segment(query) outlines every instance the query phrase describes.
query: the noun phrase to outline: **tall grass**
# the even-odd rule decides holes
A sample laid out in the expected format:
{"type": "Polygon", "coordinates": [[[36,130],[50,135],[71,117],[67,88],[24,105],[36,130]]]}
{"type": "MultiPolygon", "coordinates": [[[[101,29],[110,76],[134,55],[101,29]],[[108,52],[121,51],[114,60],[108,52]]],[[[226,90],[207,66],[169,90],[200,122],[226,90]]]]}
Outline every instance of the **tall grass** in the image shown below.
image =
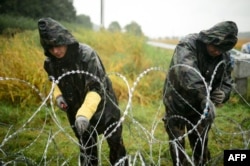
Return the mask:
{"type": "MultiPolygon", "coordinates": [[[[114,73],[118,73],[125,76],[131,88],[140,74],[143,74],[134,91],[131,106],[123,124],[123,133],[124,141],[128,154],[134,158],[137,154],[142,154],[147,165],[171,165],[171,160],[169,152],[168,139],[162,120],[165,111],[161,101],[162,88],[169,62],[172,56],[173,50],[165,50],[149,46],[145,44],[145,39],[119,33],[112,33],[104,31],[95,32],[83,29],[76,26],[68,25],[67,26],[79,41],[90,45],[97,51],[103,61],[107,72],[111,77],[115,91],[120,101],[120,107],[123,113],[127,105],[128,99],[128,92],[127,87],[123,79],[114,73]],[[159,67],[163,70],[153,70],[147,73],[142,73],[147,69],[153,67],[159,67]]],[[[15,161],[20,163],[25,160],[28,165],[63,165],[76,165],[78,154],[78,147],[73,133],[67,121],[65,113],[50,105],[44,106],[40,109],[41,100],[35,91],[22,82],[14,80],[0,80],[0,108],[1,112],[0,129],[0,161],[15,161]],[[7,137],[8,141],[1,145],[7,137]]],[[[46,74],[43,68],[43,62],[45,58],[39,42],[38,32],[35,30],[16,34],[13,38],[0,37],[0,77],[9,78],[17,78],[28,82],[33,85],[38,89],[46,96],[51,87],[46,74]]],[[[217,117],[210,133],[209,147],[214,161],[218,159],[217,165],[223,165],[223,158],[221,158],[224,149],[241,148],[250,148],[248,142],[250,137],[249,132],[243,133],[239,131],[249,131],[249,124],[250,110],[248,106],[241,102],[237,95],[233,95],[230,101],[222,107],[217,108],[217,117]]],[[[102,159],[103,165],[108,165],[108,149],[105,141],[98,147],[103,151],[100,155],[102,159]]],[[[134,165],[141,165],[139,157],[134,165]]],[[[191,148],[187,147],[188,154],[191,154],[191,148]]]]}
{"type": "MultiPolygon", "coordinates": [[[[23,82],[15,80],[10,80],[5,78],[15,78],[26,81],[38,89],[46,96],[51,86],[47,79],[47,75],[43,69],[43,62],[45,58],[39,42],[38,32],[35,30],[16,34],[14,37],[8,38],[1,36],[0,39],[1,43],[0,70],[0,76],[6,79],[0,81],[1,117],[6,120],[1,121],[1,142],[6,135],[15,133],[17,131],[21,132],[7,142],[1,150],[11,154],[0,155],[2,159],[9,161],[16,159],[20,154],[20,157],[25,156],[27,161],[31,163],[39,163],[47,144],[47,139],[53,136],[52,142],[47,154],[52,163],[56,161],[61,162],[66,157],[72,156],[73,159],[67,162],[75,164],[78,153],[78,147],[73,143],[66,143],[70,141],[61,131],[58,135],[53,135],[59,130],[45,107],[35,115],[33,119],[29,120],[36,111],[41,102],[39,96],[29,87],[23,82]],[[22,126],[27,123],[24,127],[22,126]]],[[[128,91],[126,85],[122,79],[111,73],[118,73],[125,76],[130,85],[140,73],[152,66],[165,67],[164,57],[170,57],[169,52],[151,47],[145,44],[145,39],[119,33],[112,33],[104,31],[96,32],[86,30],[74,27],[71,31],[79,41],[90,45],[97,51],[103,61],[107,72],[111,77],[115,91],[120,101],[122,110],[124,110],[128,97],[128,91]],[[157,58],[161,59],[158,64],[157,58]]],[[[160,101],[162,83],[165,76],[164,72],[155,72],[156,79],[151,79],[155,76],[150,75],[143,78],[145,83],[140,83],[134,93],[133,102],[140,104],[148,104],[157,97],[160,101]],[[149,89],[153,89],[153,93],[150,93],[149,89]]],[[[66,119],[65,114],[56,109],[56,113],[62,125],[70,135],[74,138],[73,134],[66,119]]],[[[125,128],[131,131],[124,133],[125,137],[132,140],[134,129],[126,127],[132,125],[132,120],[127,118],[125,128]]],[[[108,156],[107,144],[103,143],[104,149],[103,156],[108,156]]],[[[128,151],[139,148],[133,144],[130,148],[128,145],[128,151]]],[[[135,143],[141,142],[139,137],[135,143]]],[[[145,113],[150,111],[144,108],[145,113]]],[[[129,142],[125,141],[126,145],[129,142]]]]}
{"type": "Polygon", "coordinates": [[[25,30],[32,30],[36,29],[36,21],[30,18],[24,17],[16,17],[9,15],[4,14],[0,14],[0,34],[2,34],[9,37],[13,36],[17,33],[21,32],[25,30]]]}
{"type": "MultiPolygon", "coordinates": [[[[0,77],[11,78],[16,78],[21,80],[25,80],[28,83],[35,86],[44,93],[45,88],[44,84],[46,83],[47,79],[45,74],[43,70],[43,63],[44,57],[40,48],[38,40],[38,35],[32,31],[26,31],[25,33],[21,33],[17,34],[12,38],[0,37],[1,46],[1,50],[0,65],[1,66],[0,73],[0,77]]],[[[0,85],[1,90],[0,95],[1,100],[10,100],[13,102],[24,103],[28,104],[24,101],[29,100],[26,102],[30,103],[33,99],[33,102],[38,100],[35,96],[33,91],[28,88],[26,84],[17,80],[15,81],[5,80],[7,81],[0,81],[1,87],[0,85]]]]}
{"type": "MultiPolygon", "coordinates": [[[[106,31],[94,32],[92,31],[74,27],[72,31],[76,39],[80,42],[88,44],[96,50],[103,61],[104,64],[108,73],[116,72],[121,73],[127,77],[130,84],[136,78],[139,73],[154,65],[162,67],[167,66],[167,61],[170,56],[168,51],[158,50],[153,48],[145,45],[145,39],[119,33],[111,33],[106,31]],[[156,61],[160,62],[158,65],[156,61]],[[151,49],[151,52],[147,51],[151,49]],[[164,60],[165,56],[167,60],[164,60]]],[[[16,34],[13,38],[0,37],[1,49],[0,65],[2,66],[0,70],[0,76],[16,78],[29,82],[34,85],[46,95],[49,83],[43,67],[43,62],[45,58],[39,42],[39,38],[37,30],[34,30],[16,34]]],[[[31,92],[23,85],[19,82],[7,81],[0,81],[1,87],[0,98],[5,100],[9,98],[13,102],[23,102],[27,99],[31,99],[31,92]]],[[[121,99],[127,95],[126,85],[121,83],[122,82],[116,84],[116,80],[118,83],[120,79],[110,76],[113,78],[114,86],[119,98],[121,99]]],[[[158,82],[150,78],[152,87],[157,87],[158,82]]],[[[147,93],[147,91],[141,91],[140,94],[137,91],[135,95],[139,98],[144,92],[147,93]]],[[[163,74],[158,77],[164,78],[165,74],[163,74]]],[[[143,85],[146,89],[148,85],[143,85]]]]}

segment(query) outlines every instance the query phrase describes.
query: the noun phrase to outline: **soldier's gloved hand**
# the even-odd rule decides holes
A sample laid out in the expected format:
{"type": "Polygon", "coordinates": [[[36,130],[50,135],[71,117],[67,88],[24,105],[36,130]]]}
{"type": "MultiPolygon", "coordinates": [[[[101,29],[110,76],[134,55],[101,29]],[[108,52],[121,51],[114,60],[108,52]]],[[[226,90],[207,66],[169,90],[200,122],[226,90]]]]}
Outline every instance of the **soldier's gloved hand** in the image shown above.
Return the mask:
{"type": "Polygon", "coordinates": [[[212,101],[216,104],[220,104],[224,101],[225,97],[225,93],[221,90],[219,89],[215,89],[211,94],[210,98],[211,98],[212,101]]]}
{"type": "Polygon", "coordinates": [[[84,116],[77,116],[75,123],[75,126],[79,135],[81,136],[87,129],[89,125],[89,120],[84,116]]]}
{"type": "Polygon", "coordinates": [[[56,97],[56,103],[57,105],[61,110],[66,112],[68,108],[68,106],[65,100],[62,95],[60,95],[56,97]]]}
{"type": "Polygon", "coordinates": [[[211,100],[203,99],[201,103],[201,108],[203,112],[207,107],[207,111],[206,109],[207,113],[206,111],[205,114],[206,119],[212,122],[214,120],[215,116],[215,107],[211,100]]]}

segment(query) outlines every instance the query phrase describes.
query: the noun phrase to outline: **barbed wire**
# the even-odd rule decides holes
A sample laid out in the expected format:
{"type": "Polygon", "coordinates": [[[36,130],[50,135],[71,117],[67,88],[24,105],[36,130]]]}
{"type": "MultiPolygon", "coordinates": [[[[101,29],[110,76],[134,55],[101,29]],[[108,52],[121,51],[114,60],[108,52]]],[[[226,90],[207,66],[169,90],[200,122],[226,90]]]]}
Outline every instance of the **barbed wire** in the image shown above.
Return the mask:
{"type": "MultiPolygon", "coordinates": [[[[99,82],[102,87],[103,87],[101,80],[89,72],[77,70],[65,73],[56,80],[51,77],[52,82],[51,87],[47,96],[45,96],[33,85],[27,81],[16,78],[4,77],[0,77],[0,81],[17,81],[26,85],[33,90],[40,98],[42,102],[34,112],[19,128],[12,132],[14,124],[9,126],[4,126],[4,124],[0,123],[0,127],[7,128],[2,132],[1,136],[3,136],[0,141],[0,165],[5,165],[23,163],[27,165],[48,165],[54,162],[54,165],[69,165],[78,156],[70,156],[64,157],[60,151],[60,149],[57,145],[55,140],[58,135],[63,134],[72,145],[76,147],[81,146],[79,143],[70,131],[71,127],[70,126],[64,127],[56,112],[53,100],[53,92],[56,85],[60,82],[62,78],[69,75],[80,74],[87,75],[99,82]],[[7,146],[16,140],[14,138],[18,137],[28,131],[34,131],[38,132],[35,138],[30,141],[26,147],[16,147],[18,151],[12,153],[9,151],[7,146]],[[44,137],[44,133],[47,137],[44,149],[36,149],[43,152],[40,161],[36,161],[24,153],[35,144],[38,144],[40,138],[44,137]],[[45,116],[44,121],[40,128],[36,128],[28,125],[35,121],[35,117],[40,113],[45,111],[45,116]],[[54,123],[58,128],[58,130],[52,132],[47,123],[50,117],[54,123]],[[50,151],[56,151],[56,154],[50,157],[50,151]],[[51,105],[47,105],[48,101],[51,105]],[[50,148],[54,146],[53,150],[50,148]]],[[[194,165],[193,158],[194,153],[190,155],[185,149],[178,144],[178,140],[185,139],[190,133],[195,132],[198,134],[197,127],[206,116],[207,112],[208,103],[206,103],[206,107],[201,115],[201,117],[197,124],[193,124],[183,116],[173,116],[170,118],[175,118],[182,119],[192,126],[192,129],[188,131],[182,136],[171,141],[168,140],[157,138],[155,134],[161,121],[156,117],[162,113],[162,103],[159,103],[159,107],[155,114],[156,115],[149,115],[152,116],[153,120],[150,131],[132,114],[133,108],[132,106],[133,102],[134,93],[137,89],[137,86],[142,82],[143,78],[150,74],[152,71],[161,72],[167,74],[168,70],[158,67],[150,67],[138,75],[132,85],[130,86],[126,77],[118,72],[109,73],[108,75],[114,75],[123,81],[127,88],[128,99],[124,110],[122,110],[123,113],[118,122],[110,125],[103,134],[98,138],[98,142],[92,146],[98,145],[100,165],[102,165],[102,161],[108,162],[108,157],[102,155],[102,146],[105,140],[111,136],[122,123],[127,119],[131,120],[133,128],[136,130],[135,137],[140,137],[136,140],[138,143],[137,150],[134,151],[134,154],[128,151],[128,155],[118,161],[117,165],[121,164],[124,160],[128,159],[131,166],[137,165],[139,163],[142,165],[148,165],[149,162],[154,165],[162,165],[163,162],[172,163],[170,158],[166,161],[162,161],[161,156],[155,157],[153,153],[154,145],[159,145],[159,155],[165,155],[169,143],[173,143],[175,147],[183,152],[188,162],[192,165],[194,165]],[[146,141],[149,148],[149,153],[140,146],[140,141],[146,141]]],[[[212,127],[214,134],[218,135],[218,137],[223,136],[232,136],[230,147],[233,148],[233,140],[238,135],[242,136],[243,149],[249,148],[250,138],[250,128],[244,129],[242,124],[236,121],[231,117],[217,117],[218,118],[224,118],[232,124],[233,123],[237,127],[236,132],[226,131],[213,124],[212,127]]],[[[221,62],[216,68],[213,74],[211,82],[207,84],[201,74],[192,67],[185,65],[177,65],[169,69],[170,70],[177,67],[185,67],[193,71],[202,78],[202,79],[207,91],[207,99],[211,98],[209,96],[213,79],[217,69],[223,62],[221,62]]],[[[215,157],[210,162],[214,164],[215,161],[219,160],[220,156],[215,157]]],[[[200,142],[202,142],[202,137],[199,135],[200,142]]],[[[194,108],[190,105],[193,110],[197,112],[194,108]]],[[[179,159],[177,157],[177,163],[179,163],[179,159]]],[[[104,93],[106,93],[104,87],[103,89],[104,93]]],[[[238,93],[243,99],[245,98],[238,93]]],[[[84,148],[92,148],[90,147],[81,147],[84,148]]],[[[249,107],[249,105],[246,100],[245,101],[249,107]]],[[[163,134],[167,135],[165,131],[163,134]]],[[[233,90],[237,93],[236,89],[233,90]]]]}

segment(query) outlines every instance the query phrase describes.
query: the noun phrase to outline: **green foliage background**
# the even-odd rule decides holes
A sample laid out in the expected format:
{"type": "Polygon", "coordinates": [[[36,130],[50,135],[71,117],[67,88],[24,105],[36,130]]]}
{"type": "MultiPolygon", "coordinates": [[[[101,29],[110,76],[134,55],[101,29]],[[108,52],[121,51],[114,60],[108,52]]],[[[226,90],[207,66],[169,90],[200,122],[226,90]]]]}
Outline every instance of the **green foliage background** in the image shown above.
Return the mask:
{"type": "Polygon", "coordinates": [[[1,0],[0,3],[0,14],[6,14],[11,15],[16,17],[20,17],[20,16],[34,19],[38,19],[42,17],[52,17],[52,16],[57,20],[63,21],[62,20],[70,22],[74,22],[76,18],[76,13],[75,9],[73,5],[73,1],[67,0],[35,0],[29,1],[31,0],[1,0]]]}

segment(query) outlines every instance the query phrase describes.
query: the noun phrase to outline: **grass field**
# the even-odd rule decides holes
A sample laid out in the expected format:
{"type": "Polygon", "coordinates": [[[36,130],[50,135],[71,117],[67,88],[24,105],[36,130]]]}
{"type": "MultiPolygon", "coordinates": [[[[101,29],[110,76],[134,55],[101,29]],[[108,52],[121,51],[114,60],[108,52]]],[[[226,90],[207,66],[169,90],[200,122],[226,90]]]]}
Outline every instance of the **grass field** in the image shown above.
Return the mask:
{"type": "MultiPolygon", "coordinates": [[[[0,112],[0,160],[11,165],[77,165],[78,151],[77,141],[69,126],[65,113],[57,109],[49,99],[46,103],[42,103],[41,94],[46,97],[51,89],[51,84],[48,80],[43,68],[44,55],[39,43],[37,31],[28,31],[18,34],[12,38],[0,37],[0,67],[0,112]]],[[[118,33],[114,34],[105,31],[99,32],[86,31],[74,27],[73,33],[78,40],[87,43],[97,50],[112,80],[115,91],[119,99],[121,109],[125,119],[123,123],[123,135],[126,148],[131,161],[131,165],[172,165],[169,151],[168,138],[164,128],[162,118],[164,115],[164,109],[161,98],[163,84],[173,50],[165,50],[149,46],[145,44],[145,39],[141,38],[137,38],[118,33]],[[128,104],[128,90],[126,80],[130,87],[134,87],[132,102],[128,104]]],[[[249,104],[243,101],[238,94],[234,93],[229,102],[222,107],[217,108],[215,121],[209,134],[209,148],[211,149],[212,161],[207,165],[223,165],[223,150],[228,149],[249,149],[250,133],[250,111],[249,104]]],[[[108,165],[108,152],[107,143],[101,134],[99,140],[100,161],[104,166],[108,165]]],[[[187,140],[187,154],[192,155],[190,148],[187,140]]],[[[248,97],[243,98],[248,102],[248,97]]]]}

